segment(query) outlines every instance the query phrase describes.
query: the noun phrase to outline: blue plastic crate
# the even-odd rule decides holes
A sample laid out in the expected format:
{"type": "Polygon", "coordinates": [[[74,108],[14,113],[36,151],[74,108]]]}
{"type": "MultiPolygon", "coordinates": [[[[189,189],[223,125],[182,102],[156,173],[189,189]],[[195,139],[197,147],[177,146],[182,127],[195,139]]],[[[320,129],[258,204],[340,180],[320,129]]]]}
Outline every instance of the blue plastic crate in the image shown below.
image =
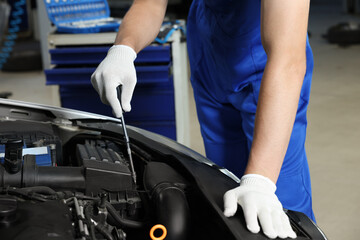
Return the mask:
{"type": "Polygon", "coordinates": [[[61,107],[79,110],[113,117],[112,111],[111,107],[102,103],[99,96],[95,90],[95,89],[90,86],[83,86],[79,85],[69,86],[64,86],[60,85],[59,91],[60,93],[61,107]]]}
{"type": "MultiPolygon", "coordinates": [[[[133,98],[131,103],[132,107],[132,112],[125,113],[127,124],[142,128],[165,136],[170,138],[176,140],[175,108],[173,92],[169,91],[159,91],[159,89],[136,87],[133,98]]],[[[102,103],[97,93],[92,87],[86,86],[60,86],[60,95],[62,107],[80,110],[109,116],[113,117],[112,111],[111,107],[102,103]]]]}
{"type": "MultiPolygon", "coordinates": [[[[94,67],[86,67],[82,68],[57,68],[45,70],[46,80],[46,85],[91,85],[90,81],[92,73],[97,69],[94,67]]],[[[136,71],[138,84],[157,84],[168,85],[173,83],[170,80],[170,64],[166,65],[144,66],[136,66],[136,71]]]]}
{"type": "Polygon", "coordinates": [[[57,28],[57,32],[76,33],[90,33],[110,31],[116,31],[120,25],[120,21],[110,17],[110,12],[108,4],[106,0],[44,0],[45,5],[49,19],[57,28]]]}
{"type": "MultiPolygon", "coordinates": [[[[175,121],[175,110],[174,91],[169,89],[162,89],[151,87],[144,87],[136,86],[131,103],[132,108],[131,112],[125,114],[127,121],[169,121],[167,120],[175,121]]],[[[93,88],[88,86],[60,86],[60,98],[62,107],[80,110],[104,115],[113,116],[111,108],[101,102],[99,96],[93,88]]]]}
{"type": "MultiPolygon", "coordinates": [[[[49,50],[51,57],[51,64],[58,65],[70,65],[99,64],[105,57],[110,47],[66,47],[62,48],[57,48],[49,50]]],[[[135,61],[135,64],[144,63],[169,63],[171,60],[170,45],[164,45],[162,46],[149,46],[140,51],[135,61]]]]}

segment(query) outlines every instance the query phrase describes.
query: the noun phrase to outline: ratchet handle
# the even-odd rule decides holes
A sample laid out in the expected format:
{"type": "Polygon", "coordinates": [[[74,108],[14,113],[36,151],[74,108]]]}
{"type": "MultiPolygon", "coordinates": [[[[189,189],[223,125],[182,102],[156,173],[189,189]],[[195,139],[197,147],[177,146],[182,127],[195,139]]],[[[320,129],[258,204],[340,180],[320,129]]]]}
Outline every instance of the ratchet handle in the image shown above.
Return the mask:
{"type": "MultiPolygon", "coordinates": [[[[122,122],[123,132],[124,130],[124,136],[126,143],[129,143],[129,139],[127,134],[125,121],[124,119],[124,115],[122,114],[123,115],[120,118],[122,122]]],[[[117,95],[121,108],[122,108],[121,98],[122,89],[122,85],[119,85],[117,88],[117,95]]],[[[122,109],[122,113],[123,113],[124,113],[123,109],[122,109]]]]}
{"type": "MultiPolygon", "coordinates": [[[[134,183],[135,183],[136,186],[136,173],[134,169],[133,161],[132,156],[130,145],[130,143],[126,128],[125,120],[124,119],[124,115],[122,114],[120,118],[122,123],[122,127],[127,150],[128,156],[129,154],[129,159],[131,171],[134,183]]],[[[121,108],[122,108],[121,97],[122,87],[121,85],[117,87],[117,97],[118,97],[121,108]]],[[[123,109],[122,110],[123,112],[124,113],[123,109]]]]}
{"type": "Polygon", "coordinates": [[[123,114],[124,112],[122,106],[121,98],[122,90],[122,85],[119,85],[117,88],[117,97],[119,101],[123,114]]]}

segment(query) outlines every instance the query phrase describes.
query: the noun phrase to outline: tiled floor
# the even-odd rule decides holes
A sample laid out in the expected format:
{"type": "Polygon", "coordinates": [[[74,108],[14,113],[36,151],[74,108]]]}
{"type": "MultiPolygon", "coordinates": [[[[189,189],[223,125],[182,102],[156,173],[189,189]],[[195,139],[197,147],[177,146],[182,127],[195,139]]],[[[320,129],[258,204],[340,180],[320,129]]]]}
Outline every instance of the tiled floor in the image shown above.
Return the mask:
{"type": "MultiPolygon", "coordinates": [[[[324,231],[330,240],[360,240],[360,180],[360,106],[360,45],[343,48],[329,44],[321,37],[328,27],[339,22],[349,20],[360,22],[360,18],[341,14],[341,8],[325,8],[321,6],[312,6],[312,10],[309,23],[309,30],[312,34],[310,41],[313,49],[315,61],[314,73],[311,97],[308,113],[308,133],[306,146],[311,170],[313,191],[313,204],[318,224],[324,231]]],[[[59,98],[56,87],[45,86],[45,78],[42,72],[16,73],[0,73],[0,91],[13,91],[12,99],[28,101],[58,106],[60,105],[59,98]]],[[[193,118],[191,129],[191,147],[200,153],[204,153],[203,146],[196,117],[194,104],[192,104],[193,118]]]]}
{"type": "Polygon", "coordinates": [[[13,94],[10,99],[32,102],[55,106],[60,106],[60,102],[58,90],[58,86],[45,86],[45,77],[44,73],[40,71],[30,72],[15,73],[11,72],[0,72],[0,92],[5,92],[9,91],[13,94]]]}
{"type": "Polygon", "coordinates": [[[349,21],[360,23],[360,18],[340,14],[337,8],[329,9],[315,6],[311,15],[309,25],[309,29],[312,34],[311,43],[313,50],[315,62],[312,89],[308,115],[309,120],[307,142],[306,144],[312,178],[314,211],[319,225],[330,239],[342,239],[353,240],[360,239],[360,183],[359,179],[360,173],[360,106],[360,45],[343,48],[336,45],[327,44],[321,37],[328,27],[340,22],[349,21]]]}

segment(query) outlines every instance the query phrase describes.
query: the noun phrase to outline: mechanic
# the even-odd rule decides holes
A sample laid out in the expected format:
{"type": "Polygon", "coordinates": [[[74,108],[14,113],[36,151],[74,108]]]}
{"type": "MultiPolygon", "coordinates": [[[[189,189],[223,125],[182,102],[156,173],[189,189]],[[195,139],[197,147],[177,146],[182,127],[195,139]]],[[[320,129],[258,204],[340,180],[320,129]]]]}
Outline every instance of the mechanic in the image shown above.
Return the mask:
{"type": "MultiPolygon", "coordinates": [[[[313,220],[311,189],[308,165],[304,145],[307,125],[306,114],[309,96],[313,65],[313,57],[307,37],[307,29],[310,0],[245,0],[241,1],[219,0],[194,0],[190,9],[187,26],[188,51],[191,69],[191,79],[207,157],[219,165],[230,170],[241,178],[240,186],[224,194],[224,214],[229,217],[235,214],[238,204],[242,206],[248,230],[257,234],[261,229],[270,238],[296,238],[282,207],[304,213],[313,220]]],[[[133,63],[139,51],[152,42],[158,33],[166,11],[167,0],[134,0],[121,25],[113,46],[92,76],[91,82],[105,104],[110,104],[116,117],[121,116],[122,112],[117,96],[116,87],[122,85],[121,102],[124,111],[131,111],[130,101],[136,84],[136,73],[133,63]]]]}

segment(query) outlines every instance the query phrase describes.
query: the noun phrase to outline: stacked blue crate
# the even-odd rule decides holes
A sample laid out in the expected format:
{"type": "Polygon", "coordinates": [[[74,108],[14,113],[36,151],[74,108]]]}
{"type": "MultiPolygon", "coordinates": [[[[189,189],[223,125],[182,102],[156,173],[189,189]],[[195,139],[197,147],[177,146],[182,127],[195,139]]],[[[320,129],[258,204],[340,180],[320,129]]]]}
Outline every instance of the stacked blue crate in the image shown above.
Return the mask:
{"type": "MultiPolygon", "coordinates": [[[[159,45],[157,46],[150,46],[146,48],[139,53],[135,63],[138,81],[132,100],[132,111],[126,114],[126,119],[128,124],[161,134],[175,140],[176,139],[175,108],[173,78],[171,74],[171,45],[159,45]]],[[[90,79],[91,75],[105,56],[109,47],[100,47],[96,46],[88,47],[74,47],[68,46],[50,50],[51,62],[55,67],[45,71],[47,85],[60,85],[60,91],[61,103],[63,107],[81,110],[105,115],[112,116],[112,112],[110,107],[103,104],[95,90],[91,86],[90,79]]]]}

